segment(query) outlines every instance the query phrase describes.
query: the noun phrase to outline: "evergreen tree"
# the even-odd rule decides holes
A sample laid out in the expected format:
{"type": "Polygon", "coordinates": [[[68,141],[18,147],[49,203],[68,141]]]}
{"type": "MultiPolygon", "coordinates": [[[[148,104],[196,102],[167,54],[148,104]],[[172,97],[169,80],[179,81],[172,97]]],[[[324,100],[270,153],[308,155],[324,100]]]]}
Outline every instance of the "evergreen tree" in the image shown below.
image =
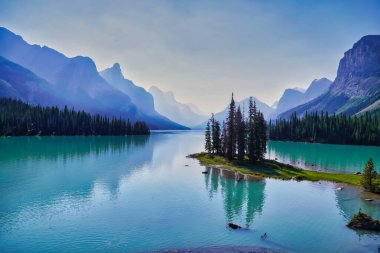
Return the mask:
{"type": "Polygon", "coordinates": [[[374,181],[375,176],[375,172],[374,168],[373,159],[371,158],[370,157],[364,169],[364,174],[363,172],[361,183],[364,189],[365,189],[372,192],[374,189],[373,181],[374,181]]]}
{"type": "Polygon", "coordinates": [[[208,121],[206,126],[205,135],[205,151],[210,154],[212,153],[211,135],[210,125],[210,121],[208,121]]]}
{"type": "Polygon", "coordinates": [[[256,143],[255,136],[255,124],[254,126],[256,113],[256,108],[254,105],[252,97],[250,97],[249,101],[247,129],[247,149],[248,157],[251,162],[253,162],[256,160],[255,157],[255,141],[256,143]]]}
{"type": "Polygon", "coordinates": [[[226,155],[228,159],[232,160],[234,157],[236,149],[236,144],[235,137],[236,139],[235,126],[235,102],[233,96],[233,92],[232,94],[231,101],[230,103],[228,115],[227,120],[227,131],[226,142],[227,146],[226,155]]]}
{"type": "Polygon", "coordinates": [[[259,141],[258,150],[259,151],[258,154],[257,158],[260,160],[263,160],[266,152],[267,138],[267,133],[266,135],[267,129],[266,124],[263,113],[259,112],[258,114],[258,118],[257,122],[258,128],[257,126],[258,135],[257,137],[259,141]]]}
{"type": "Polygon", "coordinates": [[[214,124],[212,134],[212,148],[214,153],[216,154],[220,154],[221,152],[221,132],[220,125],[219,121],[215,121],[214,119],[214,124]]]}
{"type": "Polygon", "coordinates": [[[224,156],[226,156],[227,152],[227,130],[225,121],[223,121],[222,124],[221,141],[221,154],[224,156]]]}
{"type": "Polygon", "coordinates": [[[237,147],[237,154],[238,160],[243,160],[245,155],[245,128],[244,119],[241,111],[240,106],[239,106],[236,112],[236,131],[237,137],[236,135],[237,147]]]}

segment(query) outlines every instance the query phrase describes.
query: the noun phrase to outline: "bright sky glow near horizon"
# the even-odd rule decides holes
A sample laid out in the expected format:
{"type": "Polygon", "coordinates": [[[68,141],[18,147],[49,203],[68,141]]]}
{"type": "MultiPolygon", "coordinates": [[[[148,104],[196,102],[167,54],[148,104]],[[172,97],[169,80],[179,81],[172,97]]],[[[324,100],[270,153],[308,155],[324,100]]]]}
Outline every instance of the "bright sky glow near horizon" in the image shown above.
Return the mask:
{"type": "Polygon", "coordinates": [[[154,85],[165,91],[173,91],[178,101],[195,104],[206,113],[221,111],[229,101],[232,91],[238,101],[249,96],[254,96],[270,105],[280,97],[285,88],[297,87],[306,88],[314,78],[328,77],[332,81],[335,77],[339,61],[347,50],[362,37],[369,34],[380,34],[380,0],[336,1],[332,0],[310,1],[281,0],[265,1],[175,1],[120,1],[75,0],[60,1],[36,0],[32,1],[0,0],[0,25],[22,36],[29,43],[49,46],[71,57],[78,55],[90,56],[101,70],[119,61],[125,76],[146,89],[154,85]]]}

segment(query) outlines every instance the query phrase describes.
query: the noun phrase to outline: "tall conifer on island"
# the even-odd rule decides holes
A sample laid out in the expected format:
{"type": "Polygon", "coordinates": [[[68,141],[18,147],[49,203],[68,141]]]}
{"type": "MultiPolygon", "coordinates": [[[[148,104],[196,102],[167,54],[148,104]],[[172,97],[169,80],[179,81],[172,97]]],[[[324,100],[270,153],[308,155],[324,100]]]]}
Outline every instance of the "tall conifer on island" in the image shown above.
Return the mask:
{"type": "Polygon", "coordinates": [[[211,121],[208,121],[206,126],[205,135],[205,151],[210,154],[211,154],[212,150],[211,139],[210,122],[211,121]]]}
{"type": "Polygon", "coordinates": [[[221,154],[225,156],[227,152],[227,138],[226,140],[227,133],[226,124],[224,120],[222,123],[221,141],[221,154]]]}
{"type": "Polygon", "coordinates": [[[229,108],[227,119],[222,123],[222,127],[221,129],[219,121],[215,120],[214,113],[207,123],[205,134],[205,148],[208,154],[213,154],[222,155],[230,160],[234,159],[237,151],[237,160],[244,160],[247,154],[251,163],[264,159],[264,155],[266,152],[266,147],[267,139],[266,128],[267,128],[263,113],[257,110],[256,103],[250,97],[248,117],[246,121],[240,107],[240,105],[235,111],[235,102],[232,94],[231,102],[229,108]]]}
{"type": "Polygon", "coordinates": [[[234,158],[236,148],[236,144],[235,137],[236,139],[235,128],[235,102],[233,96],[233,92],[232,95],[230,104],[227,120],[227,134],[226,138],[227,150],[227,155],[226,153],[227,158],[231,160],[234,158]]]}
{"type": "Polygon", "coordinates": [[[214,120],[213,122],[212,133],[212,149],[214,154],[220,154],[221,152],[221,132],[220,125],[219,121],[214,120]]]}
{"type": "Polygon", "coordinates": [[[257,126],[259,144],[258,147],[259,152],[258,153],[258,159],[263,160],[264,158],[264,154],[266,153],[267,135],[267,129],[266,124],[263,113],[259,112],[258,115],[258,123],[257,121],[258,128],[257,126]]]}
{"type": "Polygon", "coordinates": [[[237,150],[237,154],[238,160],[243,160],[245,155],[245,128],[244,119],[241,111],[240,106],[239,106],[236,112],[236,120],[235,118],[236,124],[236,132],[237,150]]]}
{"type": "Polygon", "coordinates": [[[256,160],[255,151],[256,136],[255,129],[256,108],[256,106],[254,102],[253,101],[252,97],[250,97],[249,102],[248,118],[247,127],[247,149],[248,157],[251,162],[253,162],[256,160]]]}

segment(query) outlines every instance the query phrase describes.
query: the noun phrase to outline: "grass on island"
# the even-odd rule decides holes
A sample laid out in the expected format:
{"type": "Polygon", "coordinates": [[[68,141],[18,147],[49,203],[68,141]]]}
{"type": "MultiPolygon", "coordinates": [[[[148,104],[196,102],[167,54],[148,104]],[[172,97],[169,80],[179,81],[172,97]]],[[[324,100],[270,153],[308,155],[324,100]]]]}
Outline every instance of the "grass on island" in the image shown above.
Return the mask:
{"type": "Polygon", "coordinates": [[[287,180],[292,179],[301,180],[318,181],[320,180],[351,184],[351,185],[360,186],[361,175],[331,173],[308,170],[301,169],[291,165],[285,164],[272,160],[265,160],[261,162],[251,163],[247,160],[241,161],[233,160],[231,161],[221,156],[215,156],[204,153],[189,154],[189,157],[198,159],[202,165],[216,166],[233,171],[238,171],[244,174],[254,175],[261,178],[267,177],[287,180]]]}

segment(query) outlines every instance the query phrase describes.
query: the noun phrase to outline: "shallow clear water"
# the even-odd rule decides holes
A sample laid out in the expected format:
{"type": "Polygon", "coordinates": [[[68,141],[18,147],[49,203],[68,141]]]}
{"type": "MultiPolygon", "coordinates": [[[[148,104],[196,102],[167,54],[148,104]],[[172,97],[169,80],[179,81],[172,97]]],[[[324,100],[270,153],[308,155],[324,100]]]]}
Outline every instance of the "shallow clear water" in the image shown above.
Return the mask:
{"type": "Polygon", "coordinates": [[[362,202],[360,191],[346,187],[342,191],[336,191],[337,185],[330,183],[319,183],[270,180],[251,182],[236,182],[228,177],[229,173],[200,166],[197,161],[185,157],[190,153],[201,151],[203,146],[203,134],[199,132],[176,132],[172,133],[156,133],[148,137],[25,137],[0,139],[0,252],[134,252],[173,248],[188,248],[219,245],[261,246],[295,252],[376,252],[380,239],[378,234],[358,233],[345,227],[347,220],[360,209],[380,220],[380,202],[362,202]],[[233,222],[246,226],[249,230],[233,231],[226,228],[227,222],[233,222]],[[269,236],[266,241],[259,238],[265,231],[269,236]],[[205,175],[200,172],[206,169],[211,172],[205,175]]]}
{"type": "Polygon", "coordinates": [[[335,171],[343,173],[355,173],[359,171],[362,171],[370,156],[374,159],[375,168],[380,174],[380,147],[372,146],[343,145],[310,143],[290,142],[271,141],[268,142],[267,157],[273,159],[277,158],[279,162],[284,162],[308,169],[328,171],[335,171]]]}

